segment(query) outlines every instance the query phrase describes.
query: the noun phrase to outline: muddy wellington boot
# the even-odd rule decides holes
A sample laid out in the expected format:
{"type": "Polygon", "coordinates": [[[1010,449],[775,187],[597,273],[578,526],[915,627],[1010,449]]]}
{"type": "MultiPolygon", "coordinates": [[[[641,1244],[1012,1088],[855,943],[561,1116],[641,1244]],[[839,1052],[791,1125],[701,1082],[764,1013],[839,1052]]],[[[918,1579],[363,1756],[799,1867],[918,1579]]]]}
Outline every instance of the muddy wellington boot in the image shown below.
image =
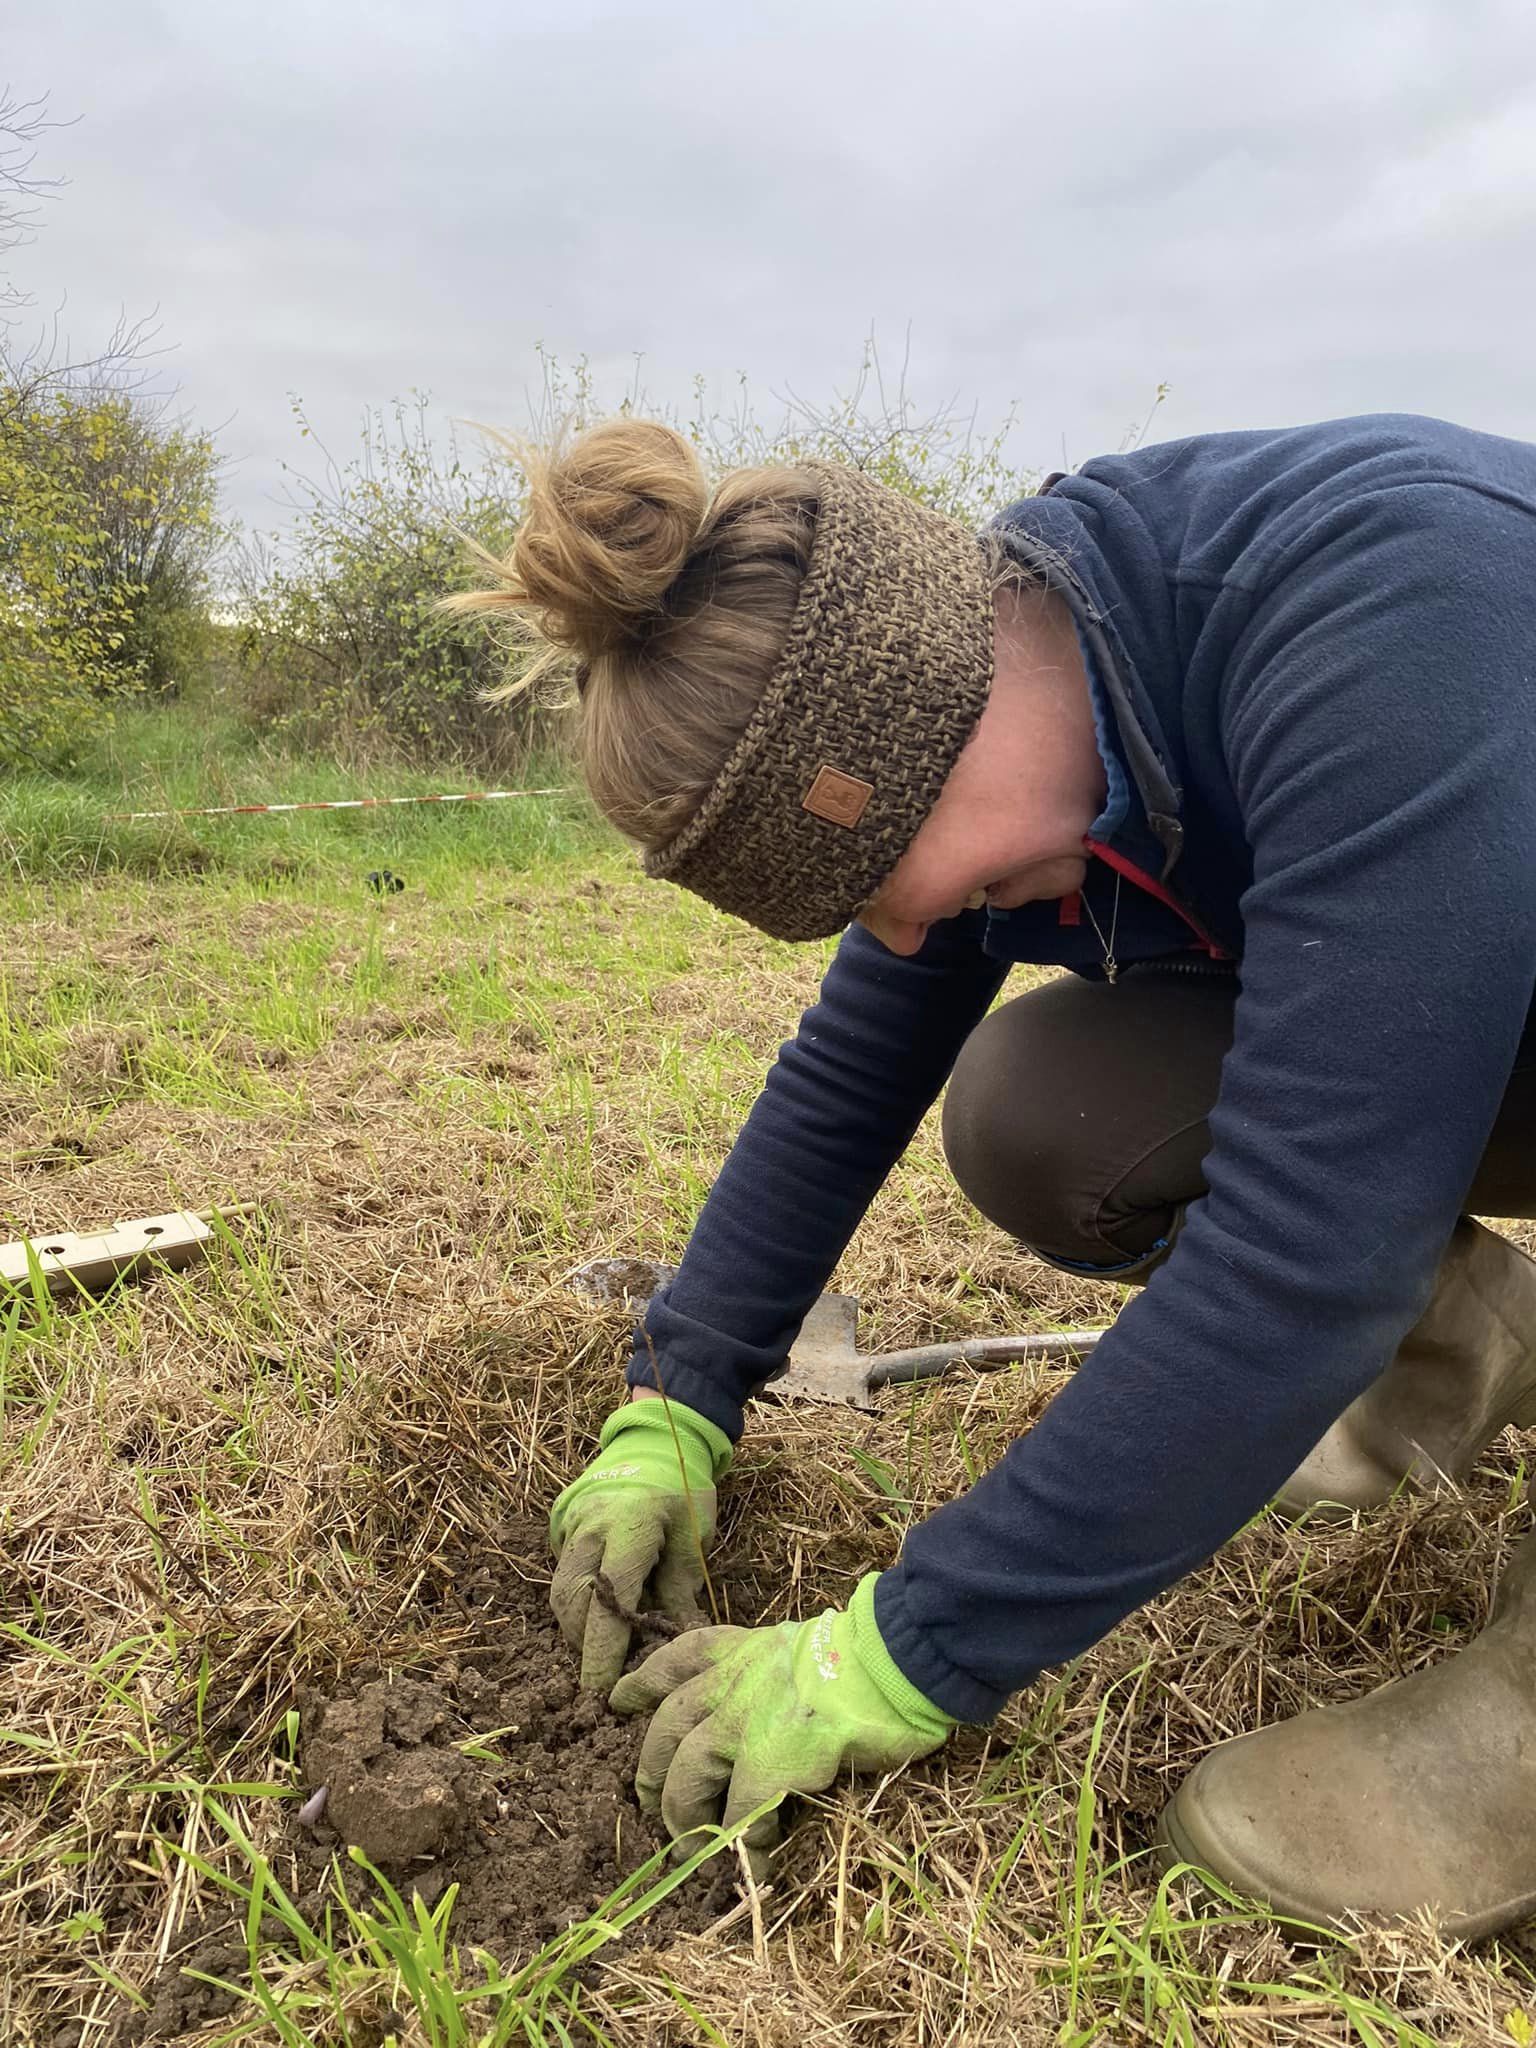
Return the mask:
{"type": "Polygon", "coordinates": [[[1159,1823],[1157,1855],[1163,1866],[1185,1861],[1211,1873],[1235,1891],[1265,1901],[1280,1918],[1342,1929],[1352,1919],[1401,1918],[1437,1907],[1445,1935],[1474,1941],[1536,1916],[1536,1543],[1534,1536],[1519,1548],[1505,1573],[1488,1626],[1464,1649],[1440,1664],[1345,1705],[1323,1708],[1226,1743],[1206,1755],[1167,1806],[1159,1823]]]}
{"type": "Polygon", "coordinates": [[[1433,1492],[1463,1480],[1489,1441],[1506,1425],[1536,1426],[1536,1263],[1505,1239],[1465,1216],[1458,1222],[1440,1267],[1432,1300],[1384,1373],[1344,1412],[1279,1492],[1274,1505],[1283,1516],[1312,1511],[1321,1519],[1341,1519],[1350,1511],[1382,1505],[1404,1483],[1433,1492]]]}

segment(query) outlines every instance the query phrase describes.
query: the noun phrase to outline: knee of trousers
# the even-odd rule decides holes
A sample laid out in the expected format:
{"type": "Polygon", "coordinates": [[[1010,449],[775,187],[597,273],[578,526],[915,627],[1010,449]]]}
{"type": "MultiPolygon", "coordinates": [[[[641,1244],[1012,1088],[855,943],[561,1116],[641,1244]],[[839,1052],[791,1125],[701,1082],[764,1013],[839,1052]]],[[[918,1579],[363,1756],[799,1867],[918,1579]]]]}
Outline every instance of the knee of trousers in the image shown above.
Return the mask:
{"type": "MultiPolygon", "coordinates": [[[[943,1105],[942,1132],[948,1162],[962,1190],[987,1218],[1044,1261],[1071,1272],[1124,1281],[1141,1280],[1166,1258],[1181,1224],[1184,1204],[1204,1191],[1197,1167],[1204,1147],[1189,1131],[1184,1109],[1146,1068],[1146,1040],[1139,1030],[1135,1013],[1143,998],[1076,980],[1048,984],[996,1010],[972,1033],[957,1062],[943,1105]]],[[[1221,1049],[1219,1041],[1191,1075],[1195,1100],[1203,1093],[1208,1065],[1212,1097],[1221,1049]]]]}

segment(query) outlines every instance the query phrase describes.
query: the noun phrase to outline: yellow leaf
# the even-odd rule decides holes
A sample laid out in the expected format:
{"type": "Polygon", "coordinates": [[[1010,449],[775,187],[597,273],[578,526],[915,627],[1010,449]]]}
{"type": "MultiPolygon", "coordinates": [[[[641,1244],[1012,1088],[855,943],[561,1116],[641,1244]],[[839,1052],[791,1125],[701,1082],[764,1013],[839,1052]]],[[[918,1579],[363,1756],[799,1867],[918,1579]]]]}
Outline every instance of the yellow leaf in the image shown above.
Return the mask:
{"type": "Polygon", "coordinates": [[[1536,2025],[1523,2009],[1515,2009],[1506,2015],[1504,2024],[1506,2031],[1519,2048],[1531,2048],[1531,2044],[1536,2041],[1536,2025]]]}

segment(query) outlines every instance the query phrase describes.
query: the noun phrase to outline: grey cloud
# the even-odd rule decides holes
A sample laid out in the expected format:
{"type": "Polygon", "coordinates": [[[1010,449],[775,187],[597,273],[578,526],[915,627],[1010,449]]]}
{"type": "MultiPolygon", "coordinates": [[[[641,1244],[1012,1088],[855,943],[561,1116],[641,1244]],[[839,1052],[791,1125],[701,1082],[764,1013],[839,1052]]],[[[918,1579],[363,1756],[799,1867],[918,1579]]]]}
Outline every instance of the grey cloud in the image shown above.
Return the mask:
{"type": "Polygon", "coordinates": [[[80,0],[64,14],[11,27],[5,65],[20,90],[53,89],[57,112],[81,118],[49,144],[47,164],[72,178],[21,270],[46,305],[66,289],[77,333],[158,304],[186,404],[225,429],[240,510],[269,519],[280,457],[298,458],[285,394],[300,390],[333,448],[347,445],[362,407],[425,386],[446,414],[518,421],[539,374],[536,344],[591,359],[611,394],[640,374],[657,399],[681,399],[696,372],[727,399],[743,370],[766,413],[786,387],[820,398],[848,379],[872,323],[891,359],[911,326],[914,389],[925,403],[956,397],[988,421],[1019,401],[1018,461],[1077,459],[1118,442],[1161,378],[1175,387],[1157,435],[1389,407],[1432,410],[1536,438],[1527,338],[1536,314],[1536,15],[1521,1],[1368,0],[1354,7],[1179,0],[957,5],[645,6],[445,0],[438,6],[163,1],[151,9],[80,0]]]}

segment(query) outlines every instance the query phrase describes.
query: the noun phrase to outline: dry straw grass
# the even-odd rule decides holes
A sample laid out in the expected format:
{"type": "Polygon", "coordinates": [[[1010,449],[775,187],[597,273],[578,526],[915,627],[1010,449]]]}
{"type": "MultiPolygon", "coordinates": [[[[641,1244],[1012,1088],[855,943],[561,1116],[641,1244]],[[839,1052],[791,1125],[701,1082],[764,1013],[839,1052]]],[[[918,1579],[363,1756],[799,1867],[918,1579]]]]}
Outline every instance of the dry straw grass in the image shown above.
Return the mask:
{"type": "MultiPolygon", "coordinates": [[[[205,1788],[286,1780],[294,1689],[382,1661],[411,1665],[474,1641],[486,1620],[456,1589],[457,1559],[497,1551],[507,1516],[545,1510],[614,1398],[624,1326],[578,1305],[560,1283],[578,1258],[624,1251],[671,1255],[769,1056],[813,986],[818,965],[597,870],[498,887],[471,877],[451,900],[390,906],[259,899],[217,882],[62,893],[21,922],[6,1006],[11,1123],[0,1211],[14,1228],[79,1227],[176,1203],[257,1200],[261,1215],[209,1264],[11,1333],[4,1393],[0,1798],[0,2041],[80,2048],[131,2038],[136,2000],[228,1906],[187,1852],[232,1869],[205,1788]]],[[[1469,1955],[1424,1929],[1372,1934],[1320,1956],[1290,1946],[1255,1913],[1203,1914],[1148,1873],[1144,1852],[1162,1799],[1211,1743],[1267,1720],[1357,1693],[1441,1655],[1481,1624],[1499,1562],[1530,1521],[1519,1501],[1522,1442],[1496,1445],[1460,1502],[1405,1504],[1345,1531],[1289,1530],[1266,1518],[1082,1661],[903,1779],[841,1790],[796,1835],[773,1885],[704,1936],[623,1952],[588,1973],[583,2010],[610,2042],[927,2048],[1003,2042],[1509,2042],[1536,2006],[1527,1936],[1469,1955]]],[[[954,1494],[1045,1406],[1061,1376],[1051,1369],[959,1378],[886,1402],[877,1418],[762,1406],[726,1495],[721,1570],[758,1620],[810,1612],[895,1553],[904,1523],[954,1494]]],[[[931,1125],[859,1236],[840,1277],[865,1299],[867,1342],[889,1343],[1112,1314],[1114,1298],[1022,1259],[967,1211],[943,1174],[931,1125]]],[[[257,1847],[292,1878],[292,1799],[227,1791],[257,1847]]],[[[360,1994],[351,2039],[378,2040],[378,2010],[360,1994]]]]}

